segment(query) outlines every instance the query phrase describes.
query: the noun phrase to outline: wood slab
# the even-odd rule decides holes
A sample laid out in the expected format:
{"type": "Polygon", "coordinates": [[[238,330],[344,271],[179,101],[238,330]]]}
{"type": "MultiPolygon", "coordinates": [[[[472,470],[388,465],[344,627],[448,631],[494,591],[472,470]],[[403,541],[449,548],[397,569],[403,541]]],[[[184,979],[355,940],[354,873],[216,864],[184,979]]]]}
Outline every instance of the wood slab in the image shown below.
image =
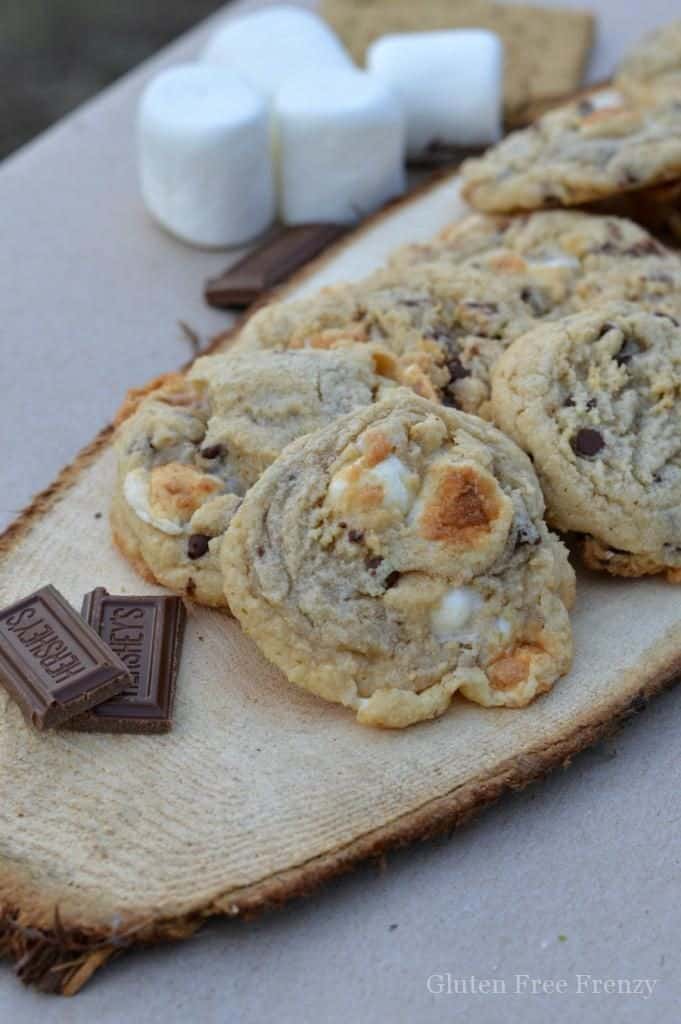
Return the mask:
{"type": "MultiPolygon", "coordinates": [[[[209,915],[243,916],[309,891],[320,882],[390,848],[457,825],[510,787],[522,786],[594,741],[681,672],[681,590],[653,580],[625,581],[582,574],[574,620],[577,653],[573,670],[553,691],[525,710],[487,710],[459,700],[444,718],[396,733],[358,727],[350,713],[296,689],[268,664],[231,618],[196,607],[190,608],[172,734],[157,737],[37,733],[26,726],[16,705],[0,690],[0,953],[14,959],[22,979],[71,995],[110,957],[136,944],[189,937],[209,915]]],[[[117,594],[158,592],[138,578],[111,545],[106,515],[114,477],[114,460],[107,429],[0,538],[0,600],[3,605],[50,581],[75,605],[97,584],[117,594]]],[[[362,276],[381,262],[395,245],[424,238],[464,212],[455,178],[448,178],[373,219],[297,276],[278,297],[296,297],[329,282],[362,276]]]]}

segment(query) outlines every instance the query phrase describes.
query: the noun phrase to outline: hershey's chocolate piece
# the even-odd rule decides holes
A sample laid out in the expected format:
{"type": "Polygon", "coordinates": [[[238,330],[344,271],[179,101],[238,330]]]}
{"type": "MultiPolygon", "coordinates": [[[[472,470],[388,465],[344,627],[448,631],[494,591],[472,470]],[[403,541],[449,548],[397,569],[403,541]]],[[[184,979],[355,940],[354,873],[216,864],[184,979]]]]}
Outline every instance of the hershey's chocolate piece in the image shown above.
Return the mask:
{"type": "Polygon", "coordinates": [[[255,301],[266,291],[286,278],[347,232],[347,225],[328,223],[318,223],[285,228],[217,277],[207,281],[204,292],[207,303],[219,308],[246,307],[255,301]]]}
{"type": "Polygon", "coordinates": [[[461,164],[466,158],[480,156],[485,150],[485,146],[464,146],[446,142],[439,139],[434,139],[417,154],[408,156],[408,166],[415,168],[453,168],[461,164]]]}
{"type": "Polygon", "coordinates": [[[107,647],[98,634],[83,620],[54,587],[48,585],[0,612],[0,682],[20,706],[27,720],[40,730],[61,724],[124,690],[132,681],[124,662],[107,647]]]}
{"type": "Polygon", "coordinates": [[[186,613],[181,598],[172,596],[112,596],[103,588],[97,588],[84,597],[82,615],[127,667],[132,680],[122,693],[67,723],[68,728],[83,731],[126,733],[158,733],[170,731],[172,724],[172,710],[186,613]]]}

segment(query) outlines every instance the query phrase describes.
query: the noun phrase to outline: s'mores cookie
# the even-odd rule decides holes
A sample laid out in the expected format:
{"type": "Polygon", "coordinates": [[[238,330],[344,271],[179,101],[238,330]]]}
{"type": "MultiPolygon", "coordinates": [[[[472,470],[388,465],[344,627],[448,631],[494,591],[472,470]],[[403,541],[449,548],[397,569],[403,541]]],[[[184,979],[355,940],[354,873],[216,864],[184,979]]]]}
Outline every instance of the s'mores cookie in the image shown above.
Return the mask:
{"type": "Polygon", "coordinates": [[[112,532],[117,546],[143,575],[198,602],[218,607],[227,605],[218,558],[222,536],[245,493],[289,442],[326,424],[344,414],[380,399],[394,384],[376,371],[371,351],[362,348],[354,352],[259,352],[240,358],[228,354],[199,358],[187,376],[171,375],[141,397],[138,393],[124,410],[115,441],[118,464],[118,476],[111,509],[112,532]]]}
{"type": "Polygon", "coordinates": [[[550,687],[570,666],[572,646],[568,609],[573,600],[574,576],[563,545],[544,525],[542,495],[530,460],[492,424],[399,390],[396,397],[350,415],[290,446],[250,490],[225,535],[221,556],[226,591],[234,614],[267,656],[297,685],[353,709],[360,723],[398,728],[443,714],[456,691],[485,706],[523,706],[550,687]]]}
{"type": "Polygon", "coordinates": [[[615,304],[538,327],[511,345],[497,365],[493,375],[493,409],[496,421],[531,456],[545,496],[549,523],[560,530],[579,533],[585,564],[618,576],[664,573],[670,582],[681,582],[681,322],[666,314],[646,312],[625,304],[615,304]]]}

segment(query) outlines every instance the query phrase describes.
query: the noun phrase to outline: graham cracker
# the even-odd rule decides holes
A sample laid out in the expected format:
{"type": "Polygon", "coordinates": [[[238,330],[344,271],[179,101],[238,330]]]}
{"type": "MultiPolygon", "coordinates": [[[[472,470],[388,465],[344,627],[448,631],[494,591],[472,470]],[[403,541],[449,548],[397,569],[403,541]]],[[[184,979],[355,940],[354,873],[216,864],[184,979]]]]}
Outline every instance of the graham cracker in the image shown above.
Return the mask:
{"type": "Polygon", "coordinates": [[[579,88],[593,39],[594,17],[587,11],[546,8],[494,2],[490,0],[424,0],[415,4],[409,0],[321,0],[320,12],[340,36],[356,61],[363,64],[368,45],[380,36],[390,33],[478,27],[496,32],[503,40],[505,57],[504,100],[506,122],[512,125],[523,120],[525,108],[537,102],[569,94],[579,88]]]}

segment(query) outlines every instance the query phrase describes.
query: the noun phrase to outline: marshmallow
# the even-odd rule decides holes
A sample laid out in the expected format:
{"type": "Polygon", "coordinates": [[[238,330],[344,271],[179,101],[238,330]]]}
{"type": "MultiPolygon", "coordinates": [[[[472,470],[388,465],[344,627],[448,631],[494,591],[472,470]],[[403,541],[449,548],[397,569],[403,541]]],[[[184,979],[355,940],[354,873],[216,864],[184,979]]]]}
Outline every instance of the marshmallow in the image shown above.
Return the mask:
{"type": "Polygon", "coordinates": [[[311,12],[292,6],[279,5],[242,17],[228,19],[211,38],[200,57],[204,61],[230,67],[252,86],[269,98],[292,76],[300,72],[312,72],[329,68],[352,68],[352,61],[340,42],[322,19],[311,12]]]}
{"type": "Polygon", "coordinates": [[[276,205],[267,106],[263,99],[233,73],[218,67],[187,63],[161,72],[145,89],[138,110],[138,152],[142,194],[149,211],[166,229],[185,241],[202,246],[225,246],[241,244],[260,234],[273,221],[276,205]]]}
{"type": "Polygon", "coordinates": [[[468,623],[471,617],[483,604],[481,596],[471,587],[462,586],[448,590],[431,613],[431,622],[434,634],[438,641],[443,642],[455,640],[464,626],[468,623]]]}
{"type": "Polygon", "coordinates": [[[405,190],[404,154],[404,125],[397,100],[382,83],[357,70],[322,69],[297,76],[286,83],[276,94],[274,105],[279,160],[281,217],[287,225],[318,221],[353,222],[405,190]]]}
{"type": "Polygon", "coordinates": [[[140,519],[164,533],[171,535],[178,535],[185,532],[184,527],[180,524],[165,517],[160,517],[154,514],[151,508],[150,493],[150,475],[148,470],[142,467],[138,467],[127,474],[124,481],[124,495],[127,503],[140,519]]]}
{"type": "Polygon", "coordinates": [[[472,29],[387,35],[372,43],[367,53],[367,66],[370,72],[392,89],[401,102],[407,125],[407,151],[410,156],[417,156],[449,146],[476,146],[497,141],[501,133],[503,86],[503,47],[498,35],[484,30],[472,29]]]}
{"type": "Polygon", "coordinates": [[[395,506],[404,513],[408,511],[412,501],[409,484],[413,481],[413,476],[406,465],[396,455],[390,455],[367,472],[367,476],[381,485],[383,492],[383,504],[387,506],[395,506]]]}

